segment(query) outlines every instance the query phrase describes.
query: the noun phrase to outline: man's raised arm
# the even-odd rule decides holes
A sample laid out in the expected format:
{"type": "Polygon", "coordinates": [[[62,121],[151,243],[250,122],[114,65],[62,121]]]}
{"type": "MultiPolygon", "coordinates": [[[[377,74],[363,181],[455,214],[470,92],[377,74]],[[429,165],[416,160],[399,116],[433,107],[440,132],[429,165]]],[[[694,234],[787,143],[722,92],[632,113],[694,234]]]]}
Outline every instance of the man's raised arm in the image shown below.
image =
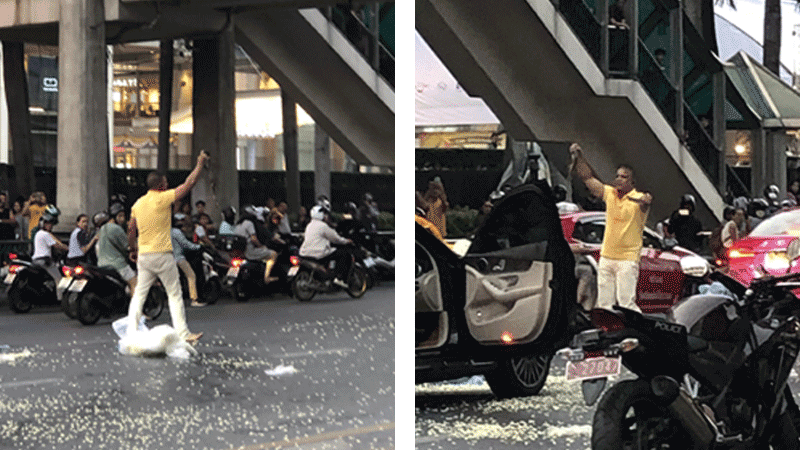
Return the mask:
{"type": "Polygon", "coordinates": [[[585,184],[592,195],[599,198],[603,198],[604,189],[601,181],[595,177],[593,170],[583,155],[581,147],[577,143],[573,143],[569,149],[572,161],[572,169],[576,172],[578,176],[585,184]]]}
{"type": "Polygon", "coordinates": [[[175,200],[181,199],[189,193],[196,183],[200,173],[210,156],[205,150],[202,150],[198,157],[196,166],[187,177],[183,184],[179,185],[175,190],[175,200]]]}

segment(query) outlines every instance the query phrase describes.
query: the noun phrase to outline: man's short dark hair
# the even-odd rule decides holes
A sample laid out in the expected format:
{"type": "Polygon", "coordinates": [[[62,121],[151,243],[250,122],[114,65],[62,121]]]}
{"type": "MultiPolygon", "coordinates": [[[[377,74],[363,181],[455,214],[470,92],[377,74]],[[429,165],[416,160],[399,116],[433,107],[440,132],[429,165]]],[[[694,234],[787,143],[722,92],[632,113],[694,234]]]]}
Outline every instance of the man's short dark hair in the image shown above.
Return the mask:
{"type": "Polygon", "coordinates": [[[205,207],[206,206],[206,202],[202,200],[199,200],[195,202],[195,206],[197,206],[201,205],[205,207]]]}
{"type": "Polygon", "coordinates": [[[635,178],[635,173],[633,167],[627,164],[623,164],[625,163],[618,165],[617,169],[624,169],[631,173],[631,178],[635,178]]]}
{"type": "Polygon", "coordinates": [[[88,220],[88,216],[89,215],[81,213],[83,214],[78,215],[76,219],[76,223],[80,221],[83,217],[86,217],[88,220]]]}
{"type": "Polygon", "coordinates": [[[146,183],[149,190],[155,189],[159,187],[166,176],[163,172],[153,171],[148,174],[146,183]]]}

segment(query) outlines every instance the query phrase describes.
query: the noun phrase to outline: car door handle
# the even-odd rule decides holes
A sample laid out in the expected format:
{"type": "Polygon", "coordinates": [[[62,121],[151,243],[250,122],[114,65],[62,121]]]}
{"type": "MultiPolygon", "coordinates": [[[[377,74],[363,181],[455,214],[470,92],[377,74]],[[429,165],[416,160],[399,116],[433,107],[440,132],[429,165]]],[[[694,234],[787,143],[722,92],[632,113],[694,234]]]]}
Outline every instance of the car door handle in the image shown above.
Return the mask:
{"type": "Polygon", "coordinates": [[[509,302],[516,301],[524,297],[532,296],[542,291],[542,288],[536,287],[528,287],[510,290],[506,290],[499,288],[488,279],[481,279],[481,284],[494,300],[502,302],[509,302]]]}

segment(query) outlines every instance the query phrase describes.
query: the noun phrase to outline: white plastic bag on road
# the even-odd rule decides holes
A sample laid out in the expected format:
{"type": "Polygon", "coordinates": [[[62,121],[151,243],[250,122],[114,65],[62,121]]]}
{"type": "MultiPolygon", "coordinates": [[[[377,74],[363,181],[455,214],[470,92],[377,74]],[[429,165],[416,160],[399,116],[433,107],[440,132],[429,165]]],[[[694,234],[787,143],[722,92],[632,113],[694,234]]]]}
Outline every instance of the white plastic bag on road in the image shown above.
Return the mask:
{"type": "Polygon", "coordinates": [[[292,365],[288,366],[280,365],[276,367],[265,371],[266,374],[272,376],[284,376],[296,374],[298,371],[292,365]]]}
{"type": "Polygon", "coordinates": [[[179,337],[172,327],[165,324],[149,329],[144,323],[145,319],[142,317],[136,331],[132,333],[127,333],[127,316],[112,323],[112,327],[119,338],[119,350],[121,354],[137,356],[155,356],[166,355],[172,358],[187,359],[198,354],[192,346],[179,337]]]}

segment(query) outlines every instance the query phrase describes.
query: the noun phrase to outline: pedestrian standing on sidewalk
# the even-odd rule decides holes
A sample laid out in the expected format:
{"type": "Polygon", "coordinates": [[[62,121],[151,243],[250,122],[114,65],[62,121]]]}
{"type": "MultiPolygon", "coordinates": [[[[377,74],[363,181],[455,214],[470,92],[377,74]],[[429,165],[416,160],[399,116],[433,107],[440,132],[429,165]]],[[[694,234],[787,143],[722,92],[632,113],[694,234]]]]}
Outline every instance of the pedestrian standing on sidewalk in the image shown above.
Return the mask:
{"type": "Polygon", "coordinates": [[[623,164],[618,167],[612,185],[605,185],[595,177],[593,170],[583,155],[581,147],[574,142],[569,149],[572,160],[572,167],[594,196],[602,198],[606,204],[606,224],[598,268],[598,307],[610,310],[615,303],[627,308],[640,311],[636,303],[636,288],[638,280],[640,252],[643,244],[642,238],[644,226],[652,201],[652,195],[647,192],[640,192],[634,189],[635,180],[633,170],[630,166],[623,164]]]}
{"type": "Polygon", "coordinates": [[[140,319],[147,294],[155,280],[159,278],[167,291],[173,327],[179,336],[189,343],[195,343],[202,337],[202,333],[191,333],[187,326],[177,266],[173,253],[171,237],[172,204],[187,195],[195,185],[199,175],[210,156],[203,150],[197,160],[196,166],[183,183],[175,189],[168,189],[167,177],[162,173],[152,171],[147,178],[148,192],[133,205],[128,230],[128,238],[131,251],[131,259],[137,262],[138,282],[129,307],[128,320],[128,330],[136,330],[140,319]]]}

